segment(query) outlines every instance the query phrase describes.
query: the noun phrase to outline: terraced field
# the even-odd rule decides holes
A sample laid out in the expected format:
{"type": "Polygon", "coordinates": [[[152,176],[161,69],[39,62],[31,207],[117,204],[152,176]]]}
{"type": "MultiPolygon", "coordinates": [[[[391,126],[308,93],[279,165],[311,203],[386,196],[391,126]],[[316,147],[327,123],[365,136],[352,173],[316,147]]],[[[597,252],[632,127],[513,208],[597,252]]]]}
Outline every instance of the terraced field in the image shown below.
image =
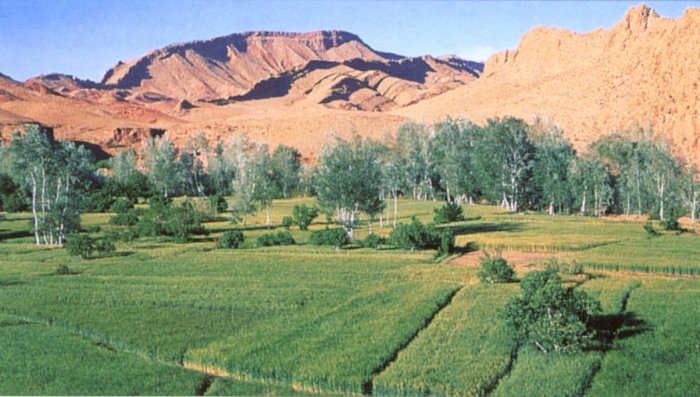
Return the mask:
{"type": "MultiPolygon", "coordinates": [[[[700,371],[699,327],[700,279],[695,278],[700,237],[692,233],[647,238],[641,223],[537,214],[512,215],[490,206],[464,206],[468,221],[445,225],[456,232],[459,247],[471,242],[483,248],[558,253],[584,262],[587,276],[578,276],[569,283],[599,298],[604,307],[598,344],[590,351],[564,355],[543,355],[530,347],[514,345],[500,318],[500,309],[518,290],[517,284],[480,285],[475,267],[452,265],[449,258],[436,263],[432,252],[406,252],[383,246],[376,250],[351,247],[341,250],[306,245],[311,231],[292,230],[298,246],[252,248],[256,236],[274,229],[295,204],[309,200],[295,199],[274,204],[269,228],[260,216],[244,231],[247,242],[242,250],[216,250],[213,240],[220,232],[239,227],[224,221],[208,223],[212,235],[181,245],[160,239],[147,239],[119,245],[116,254],[89,260],[70,258],[63,249],[34,248],[24,214],[12,214],[0,222],[0,394],[111,394],[226,395],[359,394],[388,395],[700,395],[700,385],[693,373],[700,371]],[[56,267],[66,263],[73,273],[57,276],[56,267]]],[[[408,221],[414,214],[426,223],[439,203],[404,200],[400,204],[400,221],[408,221]]],[[[83,227],[100,226],[98,234],[108,230],[108,215],[87,215],[83,227]]],[[[375,221],[374,229],[386,236],[392,229],[375,221]]],[[[326,228],[320,219],[311,229],[326,228]]]]}

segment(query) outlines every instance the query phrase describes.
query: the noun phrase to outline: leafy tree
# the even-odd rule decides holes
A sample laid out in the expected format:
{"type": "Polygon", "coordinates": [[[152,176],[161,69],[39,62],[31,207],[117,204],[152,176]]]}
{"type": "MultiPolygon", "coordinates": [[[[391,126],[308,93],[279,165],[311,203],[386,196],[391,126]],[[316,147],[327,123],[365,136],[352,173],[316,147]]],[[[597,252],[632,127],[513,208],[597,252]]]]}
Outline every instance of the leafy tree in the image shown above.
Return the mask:
{"type": "Polygon", "coordinates": [[[507,283],[515,281],[515,273],[512,267],[508,264],[506,260],[500,256],[492,257],[488,255],[484,255],[481,259],[481,269],[478,274],[479,279],[483,282],[492,283],[507,283]]]}
{"type": "Polygon", "coordinates": [[[301,162],[301,154],[297,149],[283,145],[279,145],[272,154],[270,162],[272,173],[272,178],[277,187],[277,191],[281,193],[282,197],[287,198],[298,189],[300,184],[301,162]]]}
{"type": "Polygon", "coordinates": [[[477,155],[475,163],[484,193],[492,200],[500,200],[502,206],[509,208],[513,212],[518,211],[526,194],[530,180],[532,161],[535,149],[529,137],[529,127],[524,121],[514,118],[505,118],[501,120],[489,120],[478,141],[477,155]]]}
{"type": "Polygon", "coordinates": [[[233,170],[234,179],[232,181],[232,189],[234,193],[234,199],[232,205],[232,209],[245,226],[248,215],[257,212],[257,206],[255,205],[256,197],[256,179],[259,175],[260,168],[256,161],[256,145],[250,141],[246,135],[237,135],[232,138],[224,151],[227,167],[233,170]]]}
{"type": "Polygon", "coordinates": [[[116,155],[109,159],[109,163],[112,173],[112,177],[119,185],[126,185],[130,177],[136,173],[140,173],[137,168],[138,156],[136,152],[132,147],[131,149],[124,150],[116,154],[116,155]]]}
{"type": "Polygon", "coordinates": [[[208,164],[208,175],[212,190],[219,196],[227,196],[232,194],[232,181],[235,176],[235,170],[229,162],[225,155],[225,149],[223,143],[218,143],[215,149],[215,155],[210,160],[208,164]]]}
{"type": "Polygon", "coordinates": [[[695,223],[697,218],[698,206],[700,202],[700,183],[694,178],[698,173],[693,166],[689,170],[681,174],[678,180],[678,188],[679,196],[682,201],[687,207],[691,218],[691,222],[695,223]]]}
{"type": "Polygon", "coordinates": [[[601,311],[599,302],[593,299],[581,290],[563,287],[561,278],[552,267],[543,271],[534,271],[527,274],[520,283],[521,295],[511,299],[506,306],[504,312],[505,321],[519,343],[531,343],[544,353],[574,351],[584,348],[593,339],[593,331],[589,329],[588,325],[593,316],[601,311]]]}
{"type": "Polygon", "coordinates": [[[601,216],[605,213],[612,198],[613,191],[611,179],[607,165],[598,158],[590,155],[576,158],[572,165],[571,176],[577,201],[580,205],[580,212],[587,215],[589,208],[589,203],[593,205],[592,213],[596,216],[601,216]]]}
{"type": "Polygon", "coordinates": [[[295,224],[294,219],[290,216],[284,216],[282,219],[281,223],[284,228],[288,230],[292,227],[291,226],[295,224]]]}
{"type": "Polygon", "coordinates": [[[549,214],[553,215],[556,207],[560,212],[569,211],[571,203],[571,189],[568,172],[575,154],[571,146],[563,137],[560,129],[552,128],[541,133],[536,139],[534,156],[532,164],[532,183],[535,189],[536,202],[540,208],[546,207],[549,214]]]}
{"type": "Polygon", "coordinates": [[[101,238],[103,239],[97,239],[94,244],[94,248],[97,253],[104,254],[111,253],[116,251],[116,248],[113,242],[109,239],[101,238]]]}
{"type": "Polygon", "coordinates": [[[433,200],[435,196],[434,187],[434,160],[430,148],[430,132],[425,125],[413,123],[405,123],[399,127],[397,138],[397,152],[399,156],[404,163],[407,170],[414,199],[427,199],[429,194],[433,200]]]}
{"type": "Polygon", "coordinates": [[[14,172],[24,187],[31,192],[32,204],[33,226],[36,244],[52,244],[63,245],[66,235],[79,230],[80,220],[80,211],[85,205],[85,198],[94,178],[94,171],[89,152],[84,148],[69,142],[53,142],[40,128],[28,127],[23,135],[16,134],[12,139],[10,150],[14,172]]]}
{"type": "Polygon", "coordinates": [[[177,161],[178,150],[166,136],[161,137],[157,137],[147,140],[142,150],[143,162],[148,180],[158,193],[166,197],[177,194],[182,188],[185,177],[183,168],[181,163],[177,161]]]}
{"type": "Polygon", "coordinates": [[[329,210],[334,209],[341,223],[351,239],[360,213],[364,212],[371,215],[380,212],[384,204],[380,198],[382,174],[376,152],[372,146],[356,137],[351,143],[340,139],[332,146],[326,148],[320,157],[320,162],[315,180],[319,204],[329,210]]]}
{"type": "Polygon", "coordinates": [[[443,255],[452,252],[454,248],[454,237],[452,232],[448,229],[439,230],[429,225],[422,224],[415,216],[410,224],[400,224],[394,229],[389,237],[389,242],[393,245],[401,247],[403,249],[413,251],[417,249],[437,249],[437,255],[443,255]]]}
{"type": "Polygon", "coordinates": [[[368,248],[376,248],[385,241],[384,240],[384,239],[380,237],[373,233],[367,235],[364,239],[358,241],[358,242],[361,247],[368,248]]]}
{"type": "Polygon", "coordinates": [[[313,207],[309,207],[304,204],[300,204],[293,207],[292,219],[295,224],[298,225],[300,230],[307,230],[309,226],[318,215],[318,208],[314,206],[313,207]]]}
{"type": "Polygon", "coordinates": [[[437,224],[455,222],[464,220],[463,210],[461,205],[456,203],[448,203],[443,206],[439,208],[434,209],[434,217],[433,222],[437,224]]]}
{"type": "Polygon", "coordinates": [[[476,193],[477,180],[474,170],[474,162],[475,140],[480,127],[461,119],[454,120],[447,118],[435,125],[435,136],[430,142],[435,168],[440,177],[440,185],[445,189],[447,201],[451,203],[454,198],[457,203],[461,203],[473,197],[476,193]]]}
{"type": "Polygon", "coordinates": [[[187,189],[191,195],[205,196],[206,176],[204,169],[204,163],[208,158],[209,147],[208,142],[204,134],[200,132],[189,137],[185,148],[180,157],[181,168],[184,170],[187,189]]]}
{"type": "Polygon", "coordinates": [[[254,185],[253,195],[255,200],[265,209],[266,217],[266,224],[270,225],[270,207],[275,197],[279,196],[278,187],[273,178],[269,153],[267,145],[256,145],[253,161],[254,185]]]}

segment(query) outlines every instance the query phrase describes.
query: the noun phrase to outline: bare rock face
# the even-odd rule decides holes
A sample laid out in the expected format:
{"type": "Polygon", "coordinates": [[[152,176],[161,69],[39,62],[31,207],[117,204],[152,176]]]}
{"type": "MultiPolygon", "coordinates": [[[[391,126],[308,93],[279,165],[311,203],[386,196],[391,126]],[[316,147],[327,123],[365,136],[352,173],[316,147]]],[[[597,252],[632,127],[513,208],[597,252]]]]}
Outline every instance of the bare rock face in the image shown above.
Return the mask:
{"type": "Polygon", "coordinates": [[[700,9],[689,8],[679,19],[663,18],[646,5],[633,7],[614,27],[581,34],[555,28],[538,27],[524,35],[517,48],[493,55],[486,63],[482,76],[478,81],[409,107],[397,110],[396,114],[431,120],[446,114],[463,115],[477,122],[484,122],[487,118],[511,115],[532,121],[535,117],[548,120],[563,128],[568,137],[580,149],[603,134],[626,129],[651,128],[659,135],[671,141],[678,152],[694,162],[700,164],[700,73],[700,9]]]}
{"type": "MultiPolygon", "coordinates": [[[[104,86],[130,90],[134,92],[151,91],[170,97],[193,102],[199,100],[215,101],[220,100],[260,97],[261,85],[268,88],[271,79],[283,83],[283,79],[303,75],[305,69],[316,68],[321,63],[332,66],[358,61],[365,67],[369,65],[379,70],[396,68],[414,62],[415,58],[404,58],[397,55],[375,51],[354,34],[341,31],[322,31],[309,33],[251,32],[226,36],[203,41],[172,45],[152,52],[138,59],[125,63],[121,62],[107,72],[102,82],[104,86]]],[[[428,71],[435,75],[460,75],[459,81],[473,80],[478,74],[478,64],[463,62],[450,62],[430,58],[422,63],[441,66],[428,71]]],[[[414,71],[404,67],[404,74],[392,76],[412,81],[421,70],[414,71]]],[[[439,79],[433,79],[426,84],[439,85],[439,79]]],[[[423,70],[423,80],[428,72],[423,70]]]]}

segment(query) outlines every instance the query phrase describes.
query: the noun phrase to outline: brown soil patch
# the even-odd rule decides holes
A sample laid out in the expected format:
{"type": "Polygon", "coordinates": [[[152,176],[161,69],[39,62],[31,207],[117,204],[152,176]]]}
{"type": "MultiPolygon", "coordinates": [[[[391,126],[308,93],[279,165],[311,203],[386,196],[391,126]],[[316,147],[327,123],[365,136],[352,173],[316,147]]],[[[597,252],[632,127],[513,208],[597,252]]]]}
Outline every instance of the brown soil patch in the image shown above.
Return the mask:
{"type": "MultiPolygon", "coordinates": [[[[551,257],[561,258],[570,253],[566,252],[560,252],[540,253],[513,251],[502,251],[501,256],[512,266],[518,271],[528,270],[535,264],[551,257]]],[[[477,267],[480,266],[480,258],[484,255],[483,251],[479,250],[462,255],[448,262],[453,265],[477,267]]]]}

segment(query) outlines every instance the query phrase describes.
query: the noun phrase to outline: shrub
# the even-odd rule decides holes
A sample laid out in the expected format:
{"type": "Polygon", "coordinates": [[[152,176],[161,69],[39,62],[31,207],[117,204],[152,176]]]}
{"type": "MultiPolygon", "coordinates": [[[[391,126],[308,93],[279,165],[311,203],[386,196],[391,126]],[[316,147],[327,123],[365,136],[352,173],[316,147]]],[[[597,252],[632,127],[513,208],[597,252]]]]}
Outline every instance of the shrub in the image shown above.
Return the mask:
{"type": "Polygon", "coordinates": [[[282,218],[282,225],[285,229],[289,230],[294,223],[294,222],[293,218],[289,216],[286,216],[282,218]]]}
{"type": "Polygon", "coordinates": [[[220,212],[225,212],[228,208],[228,203],[224,197],[219,195],[210,195],[209,199],[211,211],[212,213],[216,214],[220,212]]]}
{"type": "Polygon", "coordinates": [[[339,248],[345,245],[350,244],[351,241],[346,231],[342,228],[334,228],[332,229],[327,229],[315,231],[312,232],[310,238],[310,242],[315,245],[325,245],[334,246],[339,248]]]}
{"type": "Polygon", "coordinates": [[[258,247],[272,246],[281,245],[292,245],[296,243],[292,236],[288,231],[280,231],[275,233],[264,234],[258,237],[256,241],[258,247]]]}
{"type": "Polygon", "coordinates": [[[504,319],[507,325],[512,331],[518,343],[530,342],[544,353],[559,351],[577,351],[587,346],[593,338],[593,332],[588,325],[595,314],[599,314],[601,310],[599,302],[591,298],[583,291],[576,289],[563,287],[561,278],[553,267],[542,271],[534,271],[526,275],[521,282],[521,295],[513,298],[507,304],[503,313],[504,319]]]}
{"type": "Polygon", "coordinates": [[[94,242],[94,247],[95,251],[101,254],[111,253],[116,251],[116,248],[114,244],[110,239],[104,238],[102,239],[98,239],[98,240],[94,242]]]}
{"type": "Polygon", "coordinates": [[[139,218],[136,210],[131,210],[127,212],[118,213],[110,218],[109,221],[110,224],[124,226],[131,226],[135,225],[139,222],[139,218]]]}
{"type": "Polygon", "coordinates": [[[384,243],[384,239],[380,237],[373,233],[371,233],[361,240],[356,241],[361,247],[368,248],[377,248],[380,244],[384,243]]]}
{"type": "Polygon", "coordinates": [[[130,210],[134,208],[134,203],[132,200],[125,198],[118,198],[111,207],[111,211],[114,213],[119,214],[127,213],[130,210]]]}
{"type": "Polygon", "coordinates": [[[73,273],[70,268],[66,265],[64,264],[60,264],[62,265],[58,265],[54,272],[54,274],[59,275],[69,275],[73,274],[73,273]]]}
{"type": "Polygon", "coordinates": [[[423,224],[414,217],[410,224],[399,224],[390,235],[389,240],[392,245],[398,246],[404,249],[413,251],[416,249],[437,249],[437,255],[444,255],[453,252],[455,243],[454,236],[451,230],[447,229],[443,229],[439,230],[432,226],[423,224]]]}
{"type": "Polygon", "coordinates": [[[292,217],[295,224],[299,226],[300,230],[307,230],[309,226],[318,215],[318,208],[314,207],[309,207],[303,204],[299,204],[301,205],[296,205],[293,209],[292,217]]]}
{"type": "Polygon", "coordinates": [[[647,233],[647,238],[651,238],[659,236],[660,234],[659,232],[655,230],[651,221],[647,221],[644,225],[644,229],[647,233]]]}
{"type": "Polygon", "coordinates": [[[227,231],[223,233],[221,237],[218,241],[218,246],[221,248],[238,248],[244,240],[244,236],[242,232],[238,230],[230,230],[232,231],[227,231]]]}
{"type": "Polygon", "coordinates": [[[70,256],[79,256],[83,259],[89,258],[94,250],[94,239],[89,236],[77,234],[74,234],[67,237],[65,247],[68,252],[70,256]]]}
{"type": "Polygon", "coordinates": [[[463,210],[460,204],[452,203],[446,203],[445,205],[439,208],[434,209],[435,214],[434,217],[434,223],[438,224],[445,223],[460,221],[464,220],[463,210]]]}
{"type": "Polygon", "coordinates": [[[574,275],[578,275],[583,273],[583,265],[575,259],[559,259],[552,257],[544,261],[544,269],[552,269],[557,272],[563,274],[574,275]]]}
{"type": "Polygon", "coordinates": [[[506,260],[499,255],[495,257],[492,257],[487,254],[481,258],[481,269],[478,274],[479,279],[483,282],[492,283],[507,283],[515,281],[515,273],[512,267],[508,264],[506,260]]]}
{"type": "Polygon", "coordinates": [[[682,229],[678,220],[676,217],[672,217],[668,219],[661,221],[660,224],[663,229],[667,231],[682,231],[682,229]]]}
{"type": "Polygon", "coordinates": [[[5,195],[2,196],[2,210],[9,212],[18,212],[26,210],[30,207],[27,203],[27,198],[20,190],[11,194],[5,195]]]}

